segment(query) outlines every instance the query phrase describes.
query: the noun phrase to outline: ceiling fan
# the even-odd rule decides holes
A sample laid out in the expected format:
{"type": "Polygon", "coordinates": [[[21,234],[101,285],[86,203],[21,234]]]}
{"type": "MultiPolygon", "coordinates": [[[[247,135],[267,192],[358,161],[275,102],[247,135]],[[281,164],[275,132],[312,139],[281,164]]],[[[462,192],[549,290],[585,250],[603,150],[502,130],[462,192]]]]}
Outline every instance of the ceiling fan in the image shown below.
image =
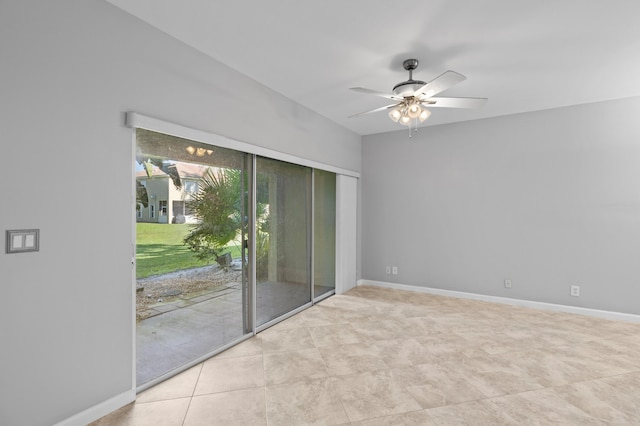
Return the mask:
{"type": "Polygon", "coordinates": [[[396,101],[396,103],[385,106],[350,116],[350,118],[385,110],[389,110],[389,117],[395,122],[409,126],[414,122],[417,130],[417,123],[425,121],[431,113],[427,108],[439,107],[450,108],[478,108],[486,103],[487,98],[450,97],[433,97],[437,94],[465,80],[465,76],[453,71],[446,71],[428,83],[418,80],[413,80],[412,74],[420,62],[416,59],[408,59],[403,62],[403,68],[409,72],[409,79],[395,85],[391,94],[381,92],[360,87],[354,87],[350,90],[382,97],[396,101]]]}

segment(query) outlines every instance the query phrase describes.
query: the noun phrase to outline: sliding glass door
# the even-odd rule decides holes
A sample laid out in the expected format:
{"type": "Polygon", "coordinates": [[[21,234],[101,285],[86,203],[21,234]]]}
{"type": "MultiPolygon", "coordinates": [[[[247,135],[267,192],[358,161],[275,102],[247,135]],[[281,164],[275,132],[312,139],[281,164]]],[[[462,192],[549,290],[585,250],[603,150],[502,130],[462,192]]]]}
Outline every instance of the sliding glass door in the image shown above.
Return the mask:
{"type": "Polygon", "coordinates": [[[137,386],[154,381],[239,339],[253,331],[249,315],[249,283],[247,271],[247,229],[250,213],[247,208],[249,188],[248,168],[250,156],[244,153],[149,131],[138,129],[136,149],[136,252],[137,386]]]}
{"type": "Polygon", "coordinates": [[[136,249],[137,385],[145,388],[281,320],[293,312],[335,292],[336,262],[336,174],[143,129],[136,129],[136,249]]]}
{"type": "Polygon", "coordinates": [[[270,159],[258,157],[256,163],[256,326],[259,327],[293,310],[311,302],[311,172],[310,168],[270,159]]]}

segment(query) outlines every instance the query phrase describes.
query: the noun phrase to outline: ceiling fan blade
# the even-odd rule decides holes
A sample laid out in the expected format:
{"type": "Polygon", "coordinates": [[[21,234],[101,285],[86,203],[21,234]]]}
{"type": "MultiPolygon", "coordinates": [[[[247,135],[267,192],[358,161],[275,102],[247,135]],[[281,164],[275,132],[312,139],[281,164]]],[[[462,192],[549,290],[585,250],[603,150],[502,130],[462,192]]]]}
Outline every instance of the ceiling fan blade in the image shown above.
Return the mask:
{"type": "Polygon", "coordinates": [[[487,102],[488,98],[480,98],[458,97],[433,97],[426,99],[422,100],[426,107],[430,108],[434,107],[455,108],[480,108],[487,102]]]}
{"type": "Polygon", "coordinates": [[[388,94],[386,93],[373,90],[360,87],[354,87],[349,89],[351,90],[362,93],[369,94],[381,97],[388,99],[396,100],[400,101],[403,100],[403,97],[392,94],[388,94]]]}
{"type": "Polygon", "coordinates": [[[389,109],[397,105],[398,104],[393,104],[389,105],[381,107],[371,110],[360,113],[353,115],[352,115],[347,118],[352,118],[360,116],[371,113],[382,111],[386,109],[389,109]]]}
{"type": "Polygon", "coordinates": [[[456,72],[450,70],[443,73],[420,88],[414,92],[414,96],[420,96],[429,98],[443,91],[448,88],[465,80],[466,77],[456,72]]]}

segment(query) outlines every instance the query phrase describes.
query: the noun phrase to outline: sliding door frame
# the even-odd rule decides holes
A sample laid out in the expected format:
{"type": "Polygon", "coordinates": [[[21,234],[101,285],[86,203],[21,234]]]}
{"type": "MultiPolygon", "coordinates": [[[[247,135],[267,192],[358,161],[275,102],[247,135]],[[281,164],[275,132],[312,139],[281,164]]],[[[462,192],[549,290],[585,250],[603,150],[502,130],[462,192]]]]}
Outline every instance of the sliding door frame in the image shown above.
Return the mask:
{"type": "MultiPolygon", "coordinates": [[[[283,320],[300,312],[334,294],[340,294],[356,286],[356,252],[357,182],[360,177],[359,172],[330,165],[236,140],[223,136],[187,127],[133,112],[126,112],[125,117],[125,126],[134,129],[144,129],[202,143],[243,152],[249,155],[249,202],[248,249],[249,253],[248,274],[248,292],[249,312],[247,317],[249,333],[177,369],[136,388],[137,393],[192,367],[217,354],[255,335],[259,332],[283,320]],[[262,325],[256,327],[256,316],[257,300],[255,288],[256,278],[256,222],[254,217],[256,205],[256,165],[258,156],[269,158],[311,168],[312,173],[311,186],[312,207],[314,192],[314,169],[336,173],[336,248],[335,289],[316,298],[314,292],[314,209],[311,208],[310,256],[311,298],[309,302],[262,325]],[[348,255],[344,262],[339,260],[343,253],[348,255]],[[346,187],[341,189],[341,182],[347,183],[346,187]]],[[[136,306],[134,293],[134,303],[132,303],[133,335],[132,382],[136,384],[136,306]]],[[[135,133],[132,156],[135,160],[135,133]]],[[[135,267],[131,278],[135,287],[135,267]]],[[[132,225],[135,230],[135,215],[132,215],[132,225]]],[[[135,259],[135,236],[132,245],[135,259]]]]}

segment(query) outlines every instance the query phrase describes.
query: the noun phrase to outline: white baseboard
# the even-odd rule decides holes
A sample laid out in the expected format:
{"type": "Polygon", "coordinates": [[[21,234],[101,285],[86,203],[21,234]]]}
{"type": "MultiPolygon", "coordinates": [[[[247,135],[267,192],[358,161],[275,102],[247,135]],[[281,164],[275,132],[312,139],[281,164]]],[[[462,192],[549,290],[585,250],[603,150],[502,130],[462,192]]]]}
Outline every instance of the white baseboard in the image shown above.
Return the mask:
{"type": "Polygon", "coordinates": [[[515,299],[464,292],[417,286],[361,279],[357,281],[357,286],[366,285],[423,293],[452,297],[476,300],[532,308],[537,309],[563,312],[614,320],[640,323],[640,315],[593,309],[541,302],[527,300],[515,299]]]}
{"type": "Polygon", "coordinates": [[[87,409],[71,417],[56,424],[55,426],[84,426],[132,402],[136,399],[136,392],[132,389],[87,409]]]}

